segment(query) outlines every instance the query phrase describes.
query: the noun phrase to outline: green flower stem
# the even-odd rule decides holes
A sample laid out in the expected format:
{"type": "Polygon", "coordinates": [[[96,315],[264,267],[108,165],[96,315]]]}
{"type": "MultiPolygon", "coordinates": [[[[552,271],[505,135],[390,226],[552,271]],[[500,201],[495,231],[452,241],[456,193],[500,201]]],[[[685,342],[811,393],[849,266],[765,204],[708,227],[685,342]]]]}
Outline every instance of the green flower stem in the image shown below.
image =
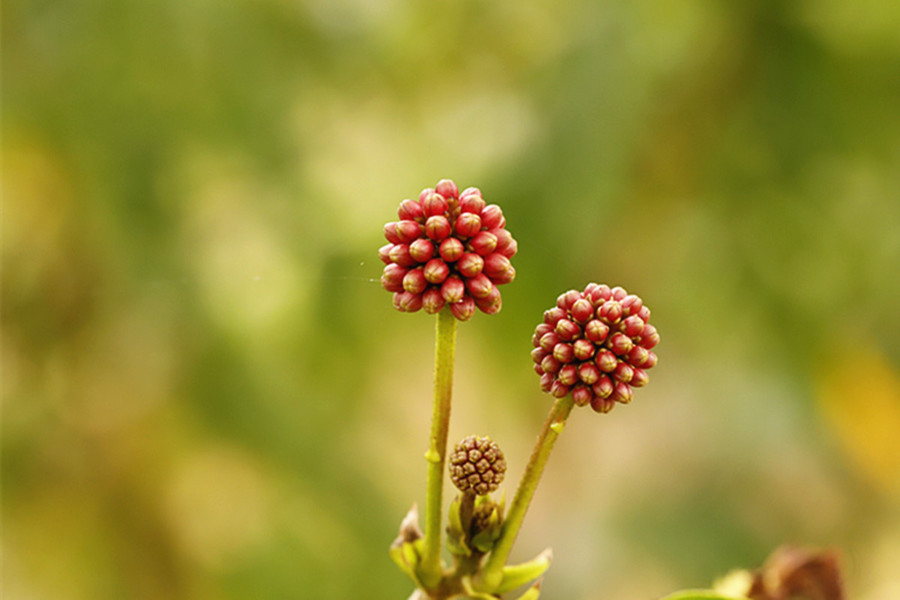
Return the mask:
{"type": "Polygon", "coordinates": [[[478,589],[493,590],[498,586],[503,576],[502,572],[552,449],[556,440],[562,431],[574,404],[571,394],[556,401],[544,424],[501,529],[501,533],[476,582],[478,589]]]}
{"type": "Polygon", "coordinates": [[[437,314],[435,352],[434,393],[430,446],[425,456],[428,463],[425,520],[425,538],[420,577],[428,588],[436,586],[442,577],[441,554],[441,521],[443,476],[451,406],[452,388],[457,322],[450,309],[447,307],[437,314]]]}

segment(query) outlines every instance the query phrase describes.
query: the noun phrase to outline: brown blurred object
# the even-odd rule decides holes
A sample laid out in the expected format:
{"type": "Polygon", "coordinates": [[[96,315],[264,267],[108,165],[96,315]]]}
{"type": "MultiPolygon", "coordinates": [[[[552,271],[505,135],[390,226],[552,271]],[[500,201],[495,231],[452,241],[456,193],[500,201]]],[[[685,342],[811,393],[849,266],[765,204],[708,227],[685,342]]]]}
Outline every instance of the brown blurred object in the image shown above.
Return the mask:
{"type": "Polygon", "coordinates": [[[821,551],[804,549],[790,546],[781,546],[773,552],[762,567],[753,574],[753,582],[747,595],[752,600],[846,600],[840,570],[840,561],[838,552],[832,549],[821,551]]]}

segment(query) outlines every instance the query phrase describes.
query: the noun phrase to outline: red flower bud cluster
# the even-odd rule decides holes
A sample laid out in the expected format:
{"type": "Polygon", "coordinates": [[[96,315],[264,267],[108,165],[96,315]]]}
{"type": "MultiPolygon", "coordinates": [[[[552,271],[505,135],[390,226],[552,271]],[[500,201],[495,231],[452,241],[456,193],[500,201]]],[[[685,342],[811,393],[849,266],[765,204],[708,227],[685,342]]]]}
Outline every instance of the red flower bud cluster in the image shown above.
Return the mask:
{"type": "Polygon", "coordinates": [[[571,393],[576,404],[582,406],[589,404],[597,412],[608,413],[617,402],[625,404],[631,402],[634,388],[643,387],[649,381],[646,371],[656,365],[657,357],[651,350],[660,342],[655,326],[649,324],[650,312],[639,297],[628,293],[622,288],[590,283],[583,292],[571,290],[559,296],[555,307],[545,311],[543,322],[537,326],[532,341],[535,348],[532,352],[536,372],[541,376],[541,389],[560,399],[571,393]]]}
{"type": "Polygon", "coordinates": [[[394,294],[393,305],[402,312],[415,312],[422,309],[434,315],[448,305],[456,318],[463,321],[473,317],[476,307],[488,315],[500,312],[502,301],[498,286],[513,281],[516,272],[509,260],[517,253],[517,243],[505,228],[506,221],[499,206],[486,204],[479,189],[472,187],[460,193],[453,180],[443,179],[433,188],[424,189],[417,200],[403,200],[398,209],[399,221],[387,223],[384,227],[384,235],[390,243],[379,249],[379,256],[386,265],[381,278],[383,287],[394,294]]]}

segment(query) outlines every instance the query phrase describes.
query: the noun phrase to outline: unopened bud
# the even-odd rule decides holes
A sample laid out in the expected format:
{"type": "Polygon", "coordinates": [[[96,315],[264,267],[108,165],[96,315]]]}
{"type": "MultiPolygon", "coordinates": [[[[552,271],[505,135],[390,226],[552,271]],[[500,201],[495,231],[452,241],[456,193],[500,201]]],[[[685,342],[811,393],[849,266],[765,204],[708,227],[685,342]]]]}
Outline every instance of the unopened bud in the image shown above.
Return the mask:
{"type": "Polygon", "coordinates": [[[594,395],[590,388],[580,385],[576,385],[572,391],[573,402],[578,406],[586,406],[593,399],[594,395]]]}
{"type": "Polygon", "coordinates": [[[489,278],[482,273],[480,273],[474,277],[467,279],[466,284],[466,288],[475,299],[483,298],[490,294],[493,285],[489,278]]]}
{"type": "Polygon", "coordinates": [[[553,355],[560,363],[568,363],[574,361],[574,352],[572,344],[562,343],[555,344],[553,351],[553,355]]]}
{"type": "Polygon", "coordinates": [[[447,179],[441,179],[435,187],[435,191],[446,199],[452,198],[456,199],[459,198],[459,193],[457,185],[453,180],[447,179]]]}
{"type": "Polygon", "coordinates": [[[428,240],[424,238],[418,238],[410,244],[409,249],[410,256],[419,263],[427,262],[434,254],[434,245],[428,240]]]}
{"type": "Polygon", "coordinates": [[[416,268],[407,272],[403,279],[403,286],[406,291],[415,294],[421,294],[426,288],[428,284],[425,278],[422,268],[416,268]]]}
{"type": "Polygon", "coordinates": [[[455,262],[464,254],[465,250],[463,243],[459,239],[455,238],[447,238],[442,241],[439,247],[439,255],[447,262],[455,262]]]}
{"type": "Polygon", "coordinates": [[[390,263],[383,270],[381,281],[384,289],[390,292],[399,292],[404,291],[403,282],[404,277],[408,270],[394,263],[390,263]]]}
{"type": "Polygon", "coordinates": [[[575,358],[581,361],[587,361],[593,356],[596,350],[595,345],[588,340],[583,338],[573,341],[573,347],[575,358]]]}
{"type": "Polygon", "coordinates": [[[618,362],[616,357],[610,350],[600,350],[595,357],[595,364],[599,367],[602,372],[611,373],[615,370],[618,362]]]}
{"type": "Polygon", "coordinates": [[[623,404],[627,404],[631,402],[633,398],[633,390],[627,383],[619,382],[616,385],[609,399],[623,404]]]}
{"type": "Polygon", "coordinates": [[[598,367],[592,363],[582,363],[578,370],[578,376],[581,381],[588,385],[592,385],[598,382],[601,376],[601,373],[598,367]]]}
{"type": "Polygon", "coordinates": [[[592,319],[585,324],[585,338],[596,344],[600,344],[605,340],[610,330],[607,324],[597,319],[592,319]]]}
{"type": "Polygon", "coordinates": [[[390,222],[385,224],[383,229],[384,233],[386,239],[393,244],[398,244],[403,243],[398,235],[396,230],[397,222],[390,222]]]}
{"type": "Polygon", "coordinates": [[[481,220],[480,216],[472,213],[461,213],[456,221],[455,231],[459,236],[467,238],[475,236],[481,229],[481,220]]]}
{"type": "Polygon", "coordinates": [[[434,287],[429,288],[422,294],[423,308],[428,314],[435,314],[444,308],[445,302],[439,289],[434,287]]]}
{"type": "Polygon", "coordinates": [[[566,364],[561,367],[557,375],[557,379],[562,383],[568,386],[574,385],[579,380],[577,367],[572,364],[566,364]]]}
{"type": "Polygon", "coordinates": [[[461,213],[471,213],[480,215],[485,206],[485,202],[480,195],[471,194],[466,196],[461,196],[459,203],[459,208],[461,213]]]}
{"type": "Polygon", "coordinates": [[[410,220],[417,221],[424,220],[424,211],[420,203],[409,199],[401,201],[398,211],[399,220],[410,220]]]}
{"type": "Polygon", "coordinates": [[[562,340],[571,341],[577,338],[581,334],[581,329],[571,320],[563,318],[556,323],[556,332],[562,340]]]}
{"type": "Polygon", "coordinates": [[[610,300],[601,305],[597,311],[597,316],[602,320],[608,324],[612,324],[617,322],[622,318],[623,312],[621,304],[614,300],[610,300]]]}
{"type": "Polygon", "coordinates": [[[425,224],[426,235],[433,240],[443,240],[451,234],[451,227],[449,222],[445,216],[440,215],[429,216],[425,224]]]}
{"type": "Polygon", "coordinates": [[[382,262],[386,264],[390,264],[391,260],[389,254],[390,251],[393,246],[394,245],[389,243],[379,248],[378,253],[379,257],[382,262]]]}
{"type": "Polygon", "coordinates": [[[467,321],[474,315],[476,308],[475,302],[473,298],[466,296],[461,301],[451,304],[450,307],[452,313],[459,321],[467,321]]]}
{"type": "Polygon", "coordinates": [[[503,219],[502,209],[494,203],[483,208],[481,212],[482,224],[486,229],[493,229],[499,227],[503,219]]]}
{"type": "Polygon", "coordinates": [[[592,389],[595,395],[601,398],[608,398],[612,393],[615,387],[611,379],[606,375],[601,375],[596,383],[593,384],[592,389]]]}
{"type": "Polygon", "coordinates": [[[649,377],[645,370],[640,368],[633,368],[633,375],[631,380],[629,383],[633,388],[637,388],[644,387],[649,381],[649,377]]]}
{"type": "Polygon", "coordinates": [[[432,284],[438,284],[442,283],[446,280],[449,273],[449,267],[444,261],[438,258],[435,258],[428,261],[425,266],[423,271],[426,281],[432,284]]]}
{"type": "Polygon", "coordinates": [[[619,332],[617,332],[611,336],[608,342],[609,348],[616,354],[620,356],[628,354],[634,345],[631,339],[625,335],[619,332]]]}
{"type": "Polygon", "coordinates": [[[464,276],[471,278],[481,273],[485,265],[485,261],[480,255],[473,253],[465,253],[458,261],[456,265],[457,270],[464,276]]]}
{"type": "Polygon", "coordinates": [[[459,277],[454,275],[448,277],[443,283],[441,289],[442,296],[444,300],[452,305],[461,301],[465,294],[465,285],[459,277]]]}
{"type": "Polygon", "coordinates": [[[634,371],[632,367],[628,364],[623,362],[619,362],[616,368],[613,373],[613,377],[618,381],[624,383],[629,383],[633,377],[634,371]]]}
{"type": "Polygon", "coordinates": [[[479,231],[468,243],[472,250],[482,256],[486,256],[494,252],[497,247],[497,236],[488,231],[479,231]]]}
{"type": "Polygon", "coordinates": [[[447,201],[444,196],[438,193],[432,193],[426,197],[422,204],[425,215],[429,217],[445,214],[449,207],[447,201]]]}

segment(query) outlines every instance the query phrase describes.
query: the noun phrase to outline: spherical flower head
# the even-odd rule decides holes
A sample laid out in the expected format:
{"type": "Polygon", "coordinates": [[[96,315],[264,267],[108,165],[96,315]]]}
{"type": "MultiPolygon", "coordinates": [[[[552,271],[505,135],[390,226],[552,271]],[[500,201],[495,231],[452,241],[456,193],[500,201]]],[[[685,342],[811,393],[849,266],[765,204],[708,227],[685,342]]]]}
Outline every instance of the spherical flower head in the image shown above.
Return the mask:
{"type": "Polygon", "coordinates": [[[455,445],[449,459],[449,465],[450,477],[455,486],[462,492],[473,492],[478,495],[484,495],[495,491],[504,478],[507,466],[504,455],[496,443],[487,437],[468,436],[455,445]]]}
{"type": "Polygon", "coordinates": [[[499,206],[486,204],[479,189],[471,187],[460,192],[453,180],[443,179],[433,188],[424,189],[416,200],[404,199],[398,209],[398,221],[385,224],[384,235],[389,243],[379,249],[379,257],[386,265],[381,279],[384,289],[394,294],[393,305],[402,312],[414,312],[423,309],[433,315],[448,306],[457,320],[466,321],[473,315],[476,308],[487,314],[496,314],[502,307],[501,295],[497,286],[512,282],[516,273],[510,261],[517,251],[517,243],[505,228],[506,221],[499,206]]]}
{"type": "Polygon", "coordinates": [[[618,403],[631,403],[634,388],[642,387],[649,382],[647,371],[656,364],[657,358],[652,349],[659,343],[659,336],[654,326],[649,323],[650,311],[638,296],[626,292],[623,288],[590,283],[583,292],[571,290],[559,296],[555,307],[545,311],[543,322],[537,326],[532,340],[534,348],[532,355],[535,370],[541,378],[541,388],[559,399],[571,393],[575,404],[582,406],[590,405],[596,412],[607,413],[618,403]]]}

